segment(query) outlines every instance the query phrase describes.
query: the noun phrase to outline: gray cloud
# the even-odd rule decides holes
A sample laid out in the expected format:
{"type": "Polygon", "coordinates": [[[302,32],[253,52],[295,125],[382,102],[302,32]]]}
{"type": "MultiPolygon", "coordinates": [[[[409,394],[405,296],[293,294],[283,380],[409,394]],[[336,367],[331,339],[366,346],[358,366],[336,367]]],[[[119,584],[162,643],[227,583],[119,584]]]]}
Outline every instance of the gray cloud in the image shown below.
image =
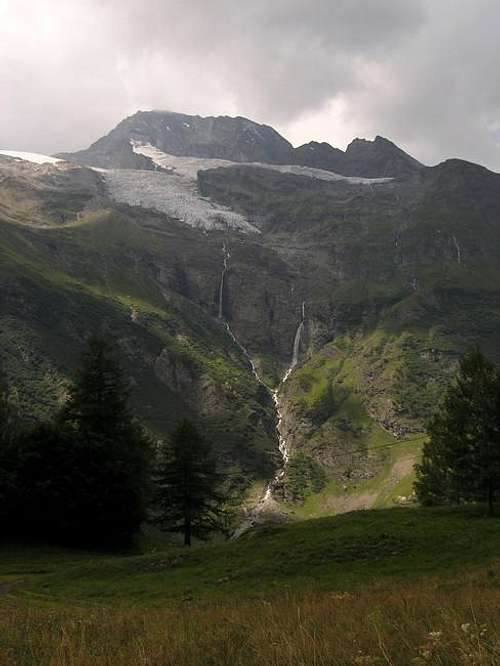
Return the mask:
{"type": "Polygon", "coordinates": [[[500,169],[499,139],[500,135],[500,80],[497,75],[496,28],[500,19],[500,5],[494,0],[314,0],[190,0],[17,0],[0,0],[0,147],[50,152],[82,148],[112,128],[120,119],[138,109],[161,108],[203,114],[241,114],[275,126],[296,143],[314,138],[342,146],[352,137],[384,134],[423,160],[430,163],[455,155],[500,169]]]}

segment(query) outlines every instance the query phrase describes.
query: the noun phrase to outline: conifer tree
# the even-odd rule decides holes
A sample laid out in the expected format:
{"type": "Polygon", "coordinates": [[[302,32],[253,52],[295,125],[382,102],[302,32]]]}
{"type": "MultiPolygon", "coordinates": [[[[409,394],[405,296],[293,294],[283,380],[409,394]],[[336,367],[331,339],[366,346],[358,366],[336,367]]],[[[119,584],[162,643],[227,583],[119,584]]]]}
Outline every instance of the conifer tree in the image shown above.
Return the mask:
{"type": "Polygon", "coordinates": [[[149,442],[142,428],[133,417],[128,405],[130,390],[111,343],[99,338],[92,338],[84,355],[81,367],[60,420],[61,425],[70,428],[74,438],[74,467],[78,476],[75,480],[75,496],[72,501],[75,508],[74,525],[84,539],[99,540],[126,537],[138,529],[145,516],[149,453],[149,442]]]}
{"type": "Polygon", "coordinates": [[[57,423],[39,423],[29,429],[25,429],[17,438],[15,449],[16,470],[15,479],[15,493],[11,498],[9,513],[11,517],[11,531],[22,538],[30,540],[39,539],[46,541],[66,542],[69,536],[79,532],[80,524],[75,518],[80,495],[79,490],[80,473],[76,465],[72,435],[57,423]]]}
{"type": "Polygon", "coordinates": [[[20,428],[20,418],[18,404],[17,393],[10,388],[4,376],[0,372],[0,443],[5,444],[11,443],[15,438],[20,428]]]}
{"type": "Polygon", "coordinates": [[[447,391],[442,407],[431,420],[428,427],[429,439],[424,447],[422,463],[417,467],[416,493],[422,504],[456,503],[474,501],[487,502],[489,515],[494,513],[495,494],[500,488],[500,372],[476,349],[466,354],[460,364],[457,380],[447,391]]]}
{"type": "Polygon", "coordinates": [[[209,444],[203,440],[194,424],[184,419],[173,432],[170,444],[163,446],[160,452],[160,460],[154,478],[156,490],[155,494],[154,521],[166,531],[183,533],[184,545],[191,546],[192,537],[205,538],[215,531],[222,531],[226,530],[229,513],[227,506],[230,494],[222,491],[223,479],[219,472],[209,444]]]}
{"type": "Polygon", "coordinates": [[[20,433],[20,422],[15,393],[9,387],[4,377],[0,373],[0,520],[5,534],[16,522],[15,510],[18,505],[19,494],[18,481],[19,460],[18,445],[18,440],[20,433]]]}

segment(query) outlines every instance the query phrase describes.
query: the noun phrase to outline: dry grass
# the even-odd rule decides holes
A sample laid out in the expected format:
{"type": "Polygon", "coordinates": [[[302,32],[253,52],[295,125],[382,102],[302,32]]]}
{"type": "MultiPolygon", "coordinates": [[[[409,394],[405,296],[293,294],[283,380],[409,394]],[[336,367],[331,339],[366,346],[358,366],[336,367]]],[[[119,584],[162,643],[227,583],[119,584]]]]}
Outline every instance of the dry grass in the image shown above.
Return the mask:
{"type": "Polygon", "coordinates": [[[203,605],[186,602],[161,610],[94,608],[47,608],[39,603],[5,599],[0,609],[0,665],[74,666],[149,665],[153,666],[216,665],[238,666],[251,664],[279,666],[349,664],[395,664],[491,665],[500,663],[500,591],[484,572],[464,584],[461,579],[447,580],[445,585],[436,580],[420,583],[402,583],[394,581],[349,593],[324,593],[319,596],[284,597],[273,601],[237,601],[203,605]]]}

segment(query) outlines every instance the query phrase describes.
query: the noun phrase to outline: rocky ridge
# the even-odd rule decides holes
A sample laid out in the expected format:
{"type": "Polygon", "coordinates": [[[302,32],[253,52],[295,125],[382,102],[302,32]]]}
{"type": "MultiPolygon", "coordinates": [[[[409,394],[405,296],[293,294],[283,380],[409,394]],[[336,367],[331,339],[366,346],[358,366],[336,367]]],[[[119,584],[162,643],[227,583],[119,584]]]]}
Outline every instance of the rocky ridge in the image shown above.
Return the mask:
{"type": "Polygon", "coordinates": [[[259,124],[245,118],[191,116],[167,111],[140,111],[121,122],[107,135],[99,139],[87,149],[72,153],[61,153],[59,157],[82,164],[105,168],[155,169],[154,162],[148,157],[133,150],[133,144],[152,145],[162,152],[175,156],[228,160],[234,162],[251,162],[282,165],[296,165],[321,169],[347,176],[358,176],[370,178],[399,177],[417,173],[422,168],[421,164],[388,140],[378,136],[374,141],[355,139],[344,152],[327,144],[314,142],[295,148],[283,137],[271,127],[259,124]]]}

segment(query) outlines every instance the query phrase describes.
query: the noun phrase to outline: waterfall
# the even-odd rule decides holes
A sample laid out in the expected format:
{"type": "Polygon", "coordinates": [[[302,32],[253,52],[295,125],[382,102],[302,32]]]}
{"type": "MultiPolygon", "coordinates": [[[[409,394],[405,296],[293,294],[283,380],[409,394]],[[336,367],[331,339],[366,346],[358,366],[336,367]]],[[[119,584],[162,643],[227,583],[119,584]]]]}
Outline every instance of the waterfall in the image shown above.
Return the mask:
{"type": "Polygon", "coordinates": [[[284,375],[282,379],[282,383],[286,382],[289,376],[296,366],[299,360],[300,348],[302,336],[305,324],[305,302],[302,302],[301,313],[302,317],[295,334],[293,345],[292,360],[290,365],[284,375]]]}
{"type": "Polygon", "coordinates": [[[461,249],[459,244],[455,236],[452,236],[452,237],[455,247],[457,254],[457,259],[458,263],[461,263],[461,249]]]}
{"type": "Polygon", "coordinates": [[[247,360],[254,376],[258,382],[264,386],[271,394],[272,392],[270,388],[259,375],[256,364],[254,362],[249,352],[237,338],[224,316],[223,308],[224,294],[225,278],[228,268],[228,262],[231,256],[229,249],[224,241],[222,245],[223,259],[223,266],[219,285],[218,312],[218,318],[221,322],[223,321],[225,329],[233,341],[239,348],[247,360]]]}
{"type": "Polygon", "coordinates": [[[239,348],[243,354],[246,358],[251,368],[253,374],[257,381],[262,385],[270,392],[272,391],[269,387],[260,376],[258,372],[257,367],[254,362],[249,352],[236,337],[233,332],[227,320],[224,324],[227,331],[229,335],[233,341],[239,348]]]}
{"type": "Polygon", "coordinates": [[[283,466],[278,470],[273,478],[268,485],[260,504],[265,505],[273,500],[273,492],[276,487],[285,474],[285,469],[290,457],[286,439],[282,432],[282,426],[283,416],[280,408],[279,391],[299,362],[300,347],[305,324],[306,315],[305,308],[306,305],[304,300],[301,307],[301,320],[296,331],[293,344],[291,363],[283,377],[278,388],[272,391],[272,396],[275,406],[277,418],[277,424],[276,428],[278,437],[278,445],[283,461],[283,466]]]}
{"type": "Polygon", "coordinates": [[[226,246],[224,241],[222,245],[223,259],[223,268],[221,273],[221,277],[219,287],[218,319],[221,320],[223,319],[223,304],[224,288],[225,278],[228,267],[228,260],[231,256],[229,250],[226,246]]]}
{"type": "Polygon", "coordinates": [[[283,418],[280,406],[279,391],[297,365],[299,360],[302,337],[305,326],[306,312],[306,304],[302,301],[301,310],[301,318],[294,337],[291,362],[283,376],[278,387],[274,390],[270,388],[260,376],[256,366],[249,352],[242,343],[238,340],[224,316],[223,307],[225,279],[228,268],[228,261],[231,255],[224,241],[222,245],[223,263],[219,287],[218,319],[223,323],[228,334],[241,351],[247,360],[254,376],[259,383],[266,388],[273,400],[276,412],[276,429],[278,440],[278,447],[282,458],[283,464],[276,472],[273,478],[267,485],[263,495],[256,506],[249,510],[245,519],[234,533],[232,538],[237,538],[257,523],[262,521],[259,515],[271,508],[274,502],[273,492],[285,473],[285,468],[289,460],[289,453],[286,439],[282,433],[282,424],[283,418]]]}
{"type": "Polygon", "coordinates": [[[255,377],[271,394],[275,407],[277,420],[276,429],[278,440],[278,446],[283,463],[265,489],[264,493],[256,506],[247,511],[246,517],[233,534],[231,538],[236,539],[255,525],[264,521],[262,515],[277,508],[277,504],[273,497],[273,493],[285,474],[285,469],[290,457],[286,439],[282,432],[283,417],[280,406],[279,391],[299,362],[300,347],[306,319],[305,302],[303,302],[301,308],[301,318],[294,337],[291,363],[282,378],[280,383],[276,389],[272,390],[260,377],[252,360],[249,353],[233,334],[227,322],[225,324],[229,334],[248,359],[255,377]]]}

